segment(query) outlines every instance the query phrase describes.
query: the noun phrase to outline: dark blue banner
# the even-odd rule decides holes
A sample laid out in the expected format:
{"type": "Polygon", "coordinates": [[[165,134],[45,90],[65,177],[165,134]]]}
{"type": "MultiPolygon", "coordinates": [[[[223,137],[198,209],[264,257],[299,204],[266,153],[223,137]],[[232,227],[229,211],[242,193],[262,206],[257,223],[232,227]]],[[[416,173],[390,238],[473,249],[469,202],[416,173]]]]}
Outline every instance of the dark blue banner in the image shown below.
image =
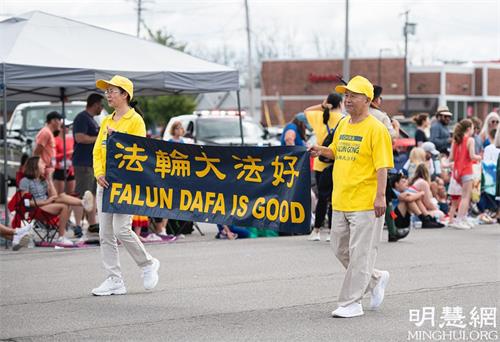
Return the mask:
{"type": "Polygon", "coordinates": [[[107,144],[106,179],[110,185],[104,192],[103,211],[108,212],[170,218],[187,221],[215,223],[250,227],[267,228],[286,233],[309,233],[311,205],[310,188],[310,166],[309,155],[304,147],[270,147],[208,146],[174,143],[134,136],[121,133],[113,133],[109,138],[107,144]]]}

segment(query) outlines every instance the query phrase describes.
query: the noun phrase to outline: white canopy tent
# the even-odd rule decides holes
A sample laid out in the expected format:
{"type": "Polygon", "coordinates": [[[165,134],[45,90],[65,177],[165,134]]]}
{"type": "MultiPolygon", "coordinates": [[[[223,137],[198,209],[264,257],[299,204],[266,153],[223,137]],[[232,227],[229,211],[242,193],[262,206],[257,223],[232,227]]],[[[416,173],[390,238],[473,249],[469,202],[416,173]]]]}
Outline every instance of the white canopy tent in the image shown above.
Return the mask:
{"type": "Polygon", "coordinates": [[[60,87],[65,87],[65,94],[68,99],[83,99],[86,93],[95,90],[95,80],[101,78],[109,78],[118,73],[133,80],[136,90],[136,95],[155,95],[168,93],[194,93],[239,90],[238,71],[228,67],[205,61],[153,42],[42,12],[30,12],[21,16],[9,18],[0,23],[0,71],[3,75],[3,83],[7,88],[7,96],[13,100],[46,100],[60,97],[60,87]]]}
{"type": "MultiPolygon", "coordinates": [[[[134,83],[134,96],[149,95],[230,91],[237,91],[239,96],[239,78],[237,70],[200,59],[156,43],[125,34],[42,12],[36,11],[0,21],[0,90],[3,94],[4,106],[4,123],[6,123],[6,114],[7,100],[35,101],[40,100],[64,100],[85,99],[88,94],[96,91],[95,81],[101,78],[108,79],[117,74],[130,78],[134,83]]],[[[7,132],[4,124],[4,138],[7,132]]]]}

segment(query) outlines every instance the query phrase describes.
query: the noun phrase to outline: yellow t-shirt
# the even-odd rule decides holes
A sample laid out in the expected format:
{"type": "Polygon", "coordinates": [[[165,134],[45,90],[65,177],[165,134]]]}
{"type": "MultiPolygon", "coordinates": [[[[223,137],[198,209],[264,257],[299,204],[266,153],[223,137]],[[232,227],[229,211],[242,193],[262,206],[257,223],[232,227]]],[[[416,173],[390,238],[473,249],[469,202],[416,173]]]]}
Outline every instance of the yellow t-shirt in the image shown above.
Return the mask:
{"type": "Polygon", "coordinates": [[[117,121],[113,121],[114,112],[103,119],[93,150],[93,160],[94,176],[97,177],[105,175],[106,165],[106,147],[108,127],[113,129],[114,131],[144,137],[146,136],[146,130],[143,118],[132,108],[117,121]]]}
{"type": "Polygon", "coordinates": [[[386,127],[370,114],[365,120],[355,124],[349,123],[350,119],[342,120],[337,129],[332,143],[329,147],[335,154],[335,163],[333,169],[333,183],[332,204],[333,210],[344,211],[359,211],[374,210],[374,202],[377,190],[377,181],[376,170],[383,168],[390,168],[394,167],[391,138],[386,127]]]}
{"type": "MultiPolygon", "coordinates": [[[[323,141],[327,137],[328,133],[327,127],[323,122],[323,112],[318,110],[314,110],[312,111],[305,111],[305,115],[309,124],[310,124],[316,137],[318,145],[322,145],[323,141]]],[[[338,122],[342,118],[342,114],[340,112],[336,112],[330,111],[330,117],[328,122],[328,126],[331,130],[335,128],[338,122]]],[[[320,161],[318,157],[315,157],[313,165],[313,170],[321,172],[329,165],[320,161]]]]}

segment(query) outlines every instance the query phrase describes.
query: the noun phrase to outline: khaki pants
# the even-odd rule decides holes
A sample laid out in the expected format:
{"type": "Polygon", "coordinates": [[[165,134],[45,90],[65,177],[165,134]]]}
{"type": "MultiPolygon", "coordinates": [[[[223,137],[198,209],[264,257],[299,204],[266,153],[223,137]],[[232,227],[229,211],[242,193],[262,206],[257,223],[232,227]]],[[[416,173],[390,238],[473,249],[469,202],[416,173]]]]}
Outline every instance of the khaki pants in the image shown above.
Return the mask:
{"type": "Polygon", "coordinates": [[[377,283],[380,276],[380,272],[374,268],[379,243],[384,221],[384,215],[376,219],[374,211],[346,212],[338,211],[334,211],[332,219],[331,244],[337,258],[347,270],[338,299],[338,306],[346,306],[356,302],[360,302],[364,294],[372,290],[377,283]]]}
{"type": "Polygon", "coordinates": [[[100,239],[100,249],[104,267],[109,276],[122,277],[119,259],[119,254],[118,250],[117,239],[120,241],[139,267],[143,267],[152,264],[152,256],[145,250],[144,246],[135,233],[131,230],[131,215],[123,214],[115,214],[102,212],[103,193],[103,188],[98,185],[96,200],[97,200],[98,216],[100,229],[99,233],[100,239]]]}

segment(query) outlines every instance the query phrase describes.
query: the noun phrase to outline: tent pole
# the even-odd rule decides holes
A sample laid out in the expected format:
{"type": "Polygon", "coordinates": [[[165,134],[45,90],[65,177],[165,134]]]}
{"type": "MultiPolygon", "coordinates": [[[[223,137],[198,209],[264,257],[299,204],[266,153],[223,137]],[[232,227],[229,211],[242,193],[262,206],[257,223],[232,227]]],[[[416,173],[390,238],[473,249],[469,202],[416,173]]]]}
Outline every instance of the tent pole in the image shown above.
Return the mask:
{"type": "Polygon", "coordinates": [[[60,95],[62,106],[62,125],[61,129],[63,144],[63,167],[64,187],[64,191],[66,194],[67,190],[67,173],[66,166],[67,168],[66,161],[66,152],[67,154],[66,147],[66,136],[65,117],[66,119],[65,110],[65,88],[61,86],[60,91],[60,95]]]}
{"type": "Polygon", "coordinates": [[[241,106],[240,99],[240,92],[238,89],[236,93],[237,97],[237,102],[239,118],[240,131],[241,141],[241,145],[244,145],[244,138],[242,120],[241,106]]]}
{"type": "Polygon", "coordinates": [[[2,199],[4,202],[5,207],[4,220],[4,224],[9,227],[8,216],[8,208],[7,204],[8,192],[8,182],[9,180],[7,170],[7,109],[7,92],[6,75],[5,64],[3,70],[3,78],[2,82],[3,84],[3,123],[2,127],[3,141],[3,155],[4,159],[3,168],[4,182],[0,185],[4,188],[2,199]]]}

